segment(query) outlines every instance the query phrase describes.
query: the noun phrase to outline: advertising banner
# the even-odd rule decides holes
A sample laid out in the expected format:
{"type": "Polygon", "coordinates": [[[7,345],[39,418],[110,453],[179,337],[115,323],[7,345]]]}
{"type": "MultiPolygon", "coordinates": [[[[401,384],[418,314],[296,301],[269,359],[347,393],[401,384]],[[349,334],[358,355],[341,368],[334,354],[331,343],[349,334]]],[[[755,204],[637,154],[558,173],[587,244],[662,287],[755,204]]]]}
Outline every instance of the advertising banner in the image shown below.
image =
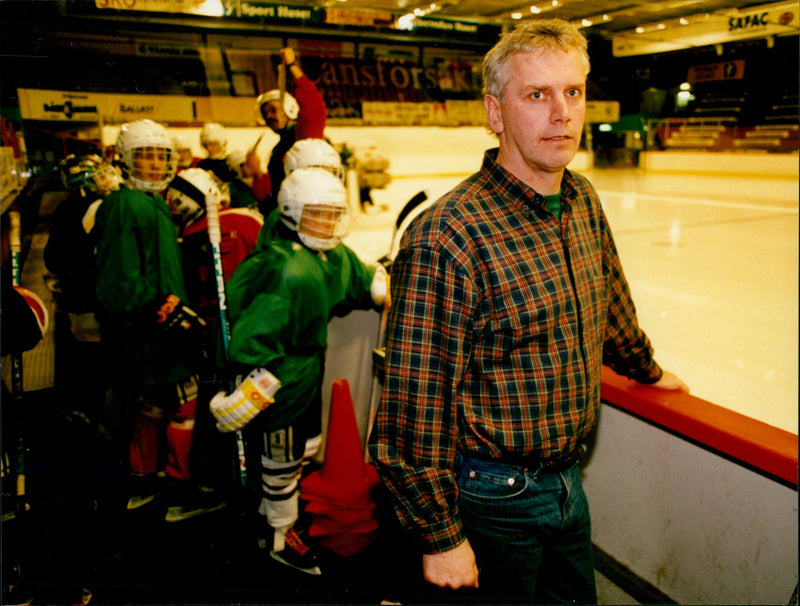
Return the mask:
{"type": "Polygon", "coordinates": [[[191,120],[196,114],[193,99],[189,97],[148,95],[129,95],[94,93],[83,93],[34,89],[18,89],[21,117],[27,120],[39,120],[72,122],[119,123],[146,118],[163,122],[177,122],[191,120]]]}
{"type": "Polygon", "coordinates": [[[401,25],[397,14],[379,9],[369,10],[330,6],[311,6],[302,3],[292,4],[273,3],[260,0],[94,0],[95,8],[102,9],[183,14],[246,20],[256,20],[277,24],[285,23],[290,24],[304,23],[325,27],[355,29],[401,29],[435,35],[440,37],[475,40],[487,35],[492,38],[499,35],[500,27],[481,25],[471,21],[444,19],[435,19],[420,17],[407,20],[401,25]]]}
{"type": "Polygon", "coordinates": [[[693,23],[652,24],[652,27],[643,26],[640,32],[628,31],[614,35],[612,39],[613,54],[617,57],[657,53],[776,35],[798,35],[800,20],[800,5],[796,2],[778,2],[735,12],[716,13],[693,23]]]}
{"type": "Polygon", "coordinates": [[[585,121],[587,124],[592,123],[617,122],[620,118],[620,103],[617,101],[586,101],[586,108],[585,121]]]}
{"type": "Polygon", "coordinates": [[[735,60],[733,61],[721,62],[695,66],[691,66],[688,71],[687,81],[692,84],[703,82],[725,80],[735,80],[744,78],[745,64],[745,60],[735,60]]]}

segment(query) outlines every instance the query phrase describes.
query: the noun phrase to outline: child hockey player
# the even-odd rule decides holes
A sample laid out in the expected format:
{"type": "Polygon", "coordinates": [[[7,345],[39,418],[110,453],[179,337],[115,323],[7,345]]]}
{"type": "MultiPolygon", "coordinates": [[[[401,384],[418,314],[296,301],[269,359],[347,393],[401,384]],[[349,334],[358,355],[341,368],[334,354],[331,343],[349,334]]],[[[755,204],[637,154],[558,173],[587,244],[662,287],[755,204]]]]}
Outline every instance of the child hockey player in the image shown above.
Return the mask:
{"type": "Polygon", "coordinates": [[[195,167],[200,159],[194,156],[192,148],[184,134],[173,135],[173,140],[175,152],[177,155],[177,165],[176,170],[178,174],[183,170],[195,167]]]}
{"type": "Polygon", "coordinates": [[[256,208],[264,217],[275,208],[276,204],[271,195],[271,185],[268,173],[264,172],[261,167],[261,159],[255,150],[246,151],[242,150],[234,150],[225,158],[233,179],[226,183],[231,197],[230,206],[236,208],[256,208]]]}
{"type": "Polygon", "coordinates": [[[68,412],[73,420],[81,420],[100,430],[107,383],[98,377],[107,377],[105,359],[99,341],[99,329],[95,316],[95,261],[92,231],[96,209],[107,194],[119,188],[121,176],[118,170],[96,153],[82,156],[70,155],[60,162],[62,181],[70,194],[56,206],[44,251],[45,265],[50,274],[46,276],[46,282],[57,304],[54,335],[56,342],[55,382],[61,401],[75,407],[68,412]]]}
{"type": "Polygon", "coordinates": [[[96,209],[108,193],[119,189],[121,178],[119,171],[96,153],[83,156],[70,155],[60,163],[62,181],[69,192],[69,196],[59,203],[53,214],[53,221],[44,251],[45,267],[53,274],[55,298],[61,310],[69,313],[75,337],[84,341],[95,340],[96,326],[94,321],[95,291],[94,243],[88,235],[94,223],[96,209]]]}
{"type": "Polygon", "coordinates": [[[320,574],[316,556],[303,537],[303,531],[295,525],[299,518],[298,488],[303,462],[313,456],[321,442],[321,396],[328,321],[334,315],[342,316],[355,309],[368,309],[382,306],[386,296],[386,275],[383,268],[369,267],[341,242],[347,231],[348,209],[346,192],[340,180],[322,168],[306,168],[294,170],[285,180],[278,195],[278,212],[273,212],[266,221],[256,249],[238,268],[228,285],[229,308],[233,327],[230,344],[231,368],[247,378],[229,395],[222,391],[211,400],[211,409],[218,422],[217,427],[225,433],[243,428],[249,473],[260,481],[262,494],[259,514],[265,515],[274,559],[310,574],[320,574]]]}
{"type": "Polygon", "coordinates": [[[228,138],[227,131],[223,125],[215,122],[211,122],[205,124],[201,130],[200,135],[201,144],[208,156],[199,160],[195,164],[196,167],[213,172],[222,182],[227,182],[231,180],[233,176],[226,162],[228,138]]]}
{"type": "Polygon", "coordinates": [[[135,509],[153,501],[162,489],[165,475],[180,484],[190,478],[189,458],[197,394],[196,370],[201,346],[203,321],[183,303],[187,300],[182,273],[181,258],[171,213],[160,193],[175,175],[176,163],[172,140],[163,126],[148,119],[123,124],[115,144],[125,179],[123,187],[107,196],[96,212],[97,312],[102,344],[113,371],[113,389],[119,401],[133,416],[128,459],[132,473],[128,509],[135,509]],[[165,441],[167,453],[162,452],[165,441]]]}
{"type": "Polygon", "coordinates": [[[212,204],[217,209],[220,235],[219,248],[223,280],[228,279],[239,264],[254,248],[264,220],[257,211],[245,208],[227,208],[222,203],[227,202],[224,186],[211,172],[195,167],[183,171],[171,181],[166,194],[167,203],[180,230],[179,240],[184,262],[184,275],[190,304],[209,326],[206,348],[207,363],[202,370],[192,454],[192,471],[193,493],[185,503],[168,508],[166,521],[176,522],[220,509],[225,506],[232,491],[238,457],[231,435],[223,435],[216,431],[214,421],[208,407],[209,398],[216,393],[221,384],[216,375],[216,365],[225,362],[219,346],[221,331],[228,328],[220,325],[220,304],[226,304],[219,300],[212,246],[209,236],[207,205],[212,204]]]}

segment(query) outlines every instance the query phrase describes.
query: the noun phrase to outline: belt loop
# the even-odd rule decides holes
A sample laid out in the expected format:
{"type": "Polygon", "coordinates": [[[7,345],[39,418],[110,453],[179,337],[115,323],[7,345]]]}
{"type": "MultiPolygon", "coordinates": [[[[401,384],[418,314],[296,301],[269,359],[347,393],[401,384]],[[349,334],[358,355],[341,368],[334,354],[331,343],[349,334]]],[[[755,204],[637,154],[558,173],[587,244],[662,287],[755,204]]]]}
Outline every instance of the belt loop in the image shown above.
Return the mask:
{"type": "Polygon", "coordinates": [[[544,471],[545,467],[544,463],[541,461],[536,462],[536,467],[535,471],[529,471],[530,468],[526,468],[526,471],[536,480],[540,474],[544,471]]]}

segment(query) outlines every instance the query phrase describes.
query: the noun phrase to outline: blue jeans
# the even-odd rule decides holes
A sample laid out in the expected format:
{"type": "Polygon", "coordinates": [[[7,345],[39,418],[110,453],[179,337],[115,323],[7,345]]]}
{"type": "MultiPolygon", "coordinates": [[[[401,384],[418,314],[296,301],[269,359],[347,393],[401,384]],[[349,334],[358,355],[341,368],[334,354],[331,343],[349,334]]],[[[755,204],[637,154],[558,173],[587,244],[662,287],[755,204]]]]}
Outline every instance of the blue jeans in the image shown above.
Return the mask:
{"type": "Polygon", "coordinates": [[[517,466],[460,456],[460,464],[457,479],[460,488],[459,509],[468,539],[475,553],[479,572],[480,591],[490,598],[523,599],[530,602],[597,604],[589,511],[577,463],[561,473],[528,469],[517,466]]]}

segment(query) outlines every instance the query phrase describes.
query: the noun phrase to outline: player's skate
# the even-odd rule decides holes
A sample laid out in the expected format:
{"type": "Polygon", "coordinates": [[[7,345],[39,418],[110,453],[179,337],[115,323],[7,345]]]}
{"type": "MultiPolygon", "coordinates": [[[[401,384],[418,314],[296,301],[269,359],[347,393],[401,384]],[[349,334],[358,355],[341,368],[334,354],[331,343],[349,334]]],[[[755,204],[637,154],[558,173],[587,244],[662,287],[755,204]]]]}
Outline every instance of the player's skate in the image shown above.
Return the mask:
{"type": "Polygon", "coordinates": [[[321,571],[318,564],[318,559],[312,548],[306,544],[294,528],[286,532],[283,548],[278,551],[274,549],[270,552],[270,556],[274,559],[284,564],[311,575],[321,575],[321,571]]]}
{"type": "Polygon", "coordinates": [[[202,515],[219,511],[227,507],[227,503],[211,488],[201,487],[190,494],[187,502],[181,505],[173,505],[168,508],[165,518],[165,522],[176,522],[190,519],[202,515]]]}
{"type": "Polygon", "coordinates": [[[127,502],[126,510],[134,510],[149,504],[162,494],[163,490],[163,478],[156,474],[148,474],[132,473],[130,479],[130,496],[127,502]]]}

